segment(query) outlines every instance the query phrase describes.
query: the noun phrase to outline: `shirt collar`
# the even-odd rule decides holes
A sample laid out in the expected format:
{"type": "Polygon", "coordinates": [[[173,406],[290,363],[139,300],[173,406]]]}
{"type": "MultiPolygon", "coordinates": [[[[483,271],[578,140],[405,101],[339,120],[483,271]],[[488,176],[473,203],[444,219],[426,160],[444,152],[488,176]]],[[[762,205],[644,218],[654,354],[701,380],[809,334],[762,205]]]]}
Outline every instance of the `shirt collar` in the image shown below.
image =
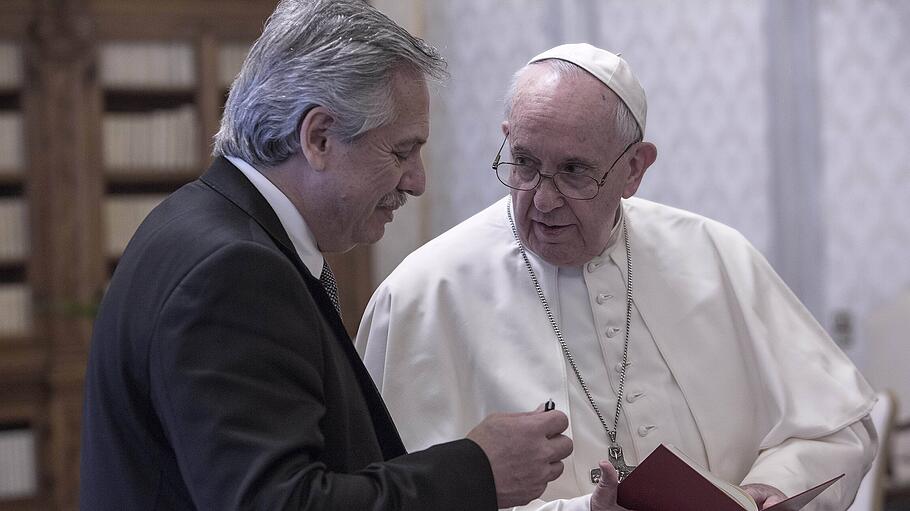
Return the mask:
{"type": "Polygon", "coordinates": [[[585,265],[592,265],[596,268],[602,265],[607,261],[611,259],[618,265],[617,254],[621,255],[624,260],[625,254],[624,250],[617,252],[616,248],[620,243],[625,219],[624,216],[624,210],[622,201],[620,201],[615,216],[615,221],[604,250],[597,256],[588,261],[585,265]]]}
{"type": "Polygon", "coordinates": [[[624,213],[623,202],[621,201],[617,208],[616,219],[606,246],[603,252],[599,255],[600,259],[611,255],[617,245],[622,233],[624,221],[624,213]]]}
{"type": "Polygon", "coordinates": [[[325,260],[323,254],[319,251],[314,236],[300,213],[287,196],[260,172],[247,162],[239,158],[231,156],[224,156],[240,170],[266,200],[277,216],[280,222],[290,238],[298,255],[311,274],[316,278],[320,277],[325,260]]]}

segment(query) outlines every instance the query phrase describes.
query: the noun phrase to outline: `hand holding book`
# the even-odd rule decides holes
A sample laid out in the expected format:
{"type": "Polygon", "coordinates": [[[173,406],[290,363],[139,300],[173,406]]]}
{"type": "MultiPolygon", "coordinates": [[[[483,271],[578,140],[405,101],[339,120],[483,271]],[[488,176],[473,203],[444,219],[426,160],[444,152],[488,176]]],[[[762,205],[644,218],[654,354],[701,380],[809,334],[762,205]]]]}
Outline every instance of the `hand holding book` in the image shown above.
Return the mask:
{"type": "Polygon", "coordinates": [[[592,495],[590,503],[590,511],[625,511],[627,508],[620,507],[617,503],[618,474],[616,470],[609,461],[604,460],[600,462],[601,476],[592,495]]]}
{"type": "MultiPolygon", "coordinates": [[[[637,511],[662,511],[666,510],[683,511],[758,511],[762,508],[748,492],[740,487],[720,479],[688,459],[679,450],[661,444],[625,479],[616,488],[617,502],[621,507],[603,507],[604,510],[626,509],[637,511]]],[[[765,508],[761,511],[798,511],[844,475],[841,474],[810,489],[765,508]]],[[[752,491],[759,493],[759,500],[763,502],[770,496],[758,492],[758,488],[752,487],[752,491]]],[[[594,511],[594,496],[592,496],[592,511],[594,511]]],[[[604,469],[605,479],[609,471],[604,469]]]]}
{"type": "Polygon", "coordinates": [[[787,499],[786,495],[776,488],[766,484],[746,484],[739,487],[748,494],[753,499],[760,509],[774,505],[787,499]]]}

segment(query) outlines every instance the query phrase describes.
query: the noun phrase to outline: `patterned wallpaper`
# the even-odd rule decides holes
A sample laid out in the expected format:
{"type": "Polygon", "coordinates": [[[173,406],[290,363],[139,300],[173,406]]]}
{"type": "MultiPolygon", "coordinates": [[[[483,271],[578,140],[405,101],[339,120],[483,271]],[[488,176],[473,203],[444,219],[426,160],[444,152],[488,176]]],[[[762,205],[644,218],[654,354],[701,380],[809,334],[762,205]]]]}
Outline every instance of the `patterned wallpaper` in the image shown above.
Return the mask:
{"type": "Polygon", "coordinates": [[[851,349],[862,364],[863,323],[868,316],[897,302],[901,294],[910,292],[910,98],[910,30],[910,3],[903,0],[838,0],[824,3],[819,12],[818,28],[819,90],[823,163],[823,213],[826,242],[824,257],[829,312],[848,311],[855,319],[859,344],[851,349]]]}
{"type": "Polygon", "coordinates": [[[502,97],[512,73],[538,52],[560,43],[586,41],[621,53],[630,62],[649,94],[649,139],[657,144],[660,156],[646,178],[639,195],[711,216],[739,228],[762,250],[769,245],[768,197],[754,191],[767,189],[768,168],[764,133],[766,107],[762,91],[764,67],[760,4],[731,2],[724,0],[622,2],[574,1],[565,2],[497,1],[470,0],[455,2],[428,0],[426,37],[441,48],[450,61],[451,82],[436,97],[428,162],[431,171],[429,234],[438,234],[504,194],[488,167],[501,139],[502,97]]]}
{"type": "Polygon", "coordinates": [[[493,202],[505,193],[505,188],[498,181],[489,166],[502,140],[500,125],[503,119],[503,96],[513,72],[531,57],[551,45],[552,38],[547,34],[548,15],[551,10],[548,3],[511,0],[493,2],[429,0],[427,4],[427,39],[439,47],[448,60],[451,79],[435,96],[431,109],[431,141],[425,153],[428,168],[429,236],[435,236],[493,202]]]}
{"type": "MultiPolygon", "coordinates": [[[[501,139],[502,97],[512,73],[534,54],[559,43],[587,41],[625,54],[649,93],[649,139],[658,145],[659,156],[640,189],[641,196],[704,214],[736,227],[769,257],[776,243],[787,242],[788,221],[775,221],[772,192],[792,180],[791,170],[774,169],[774,159],[789,156],[776,153],[769,134],[774,116],[787,118],[779,97],[771,97],[769,83],[776,73],[792,72],[768,53],[777,30],[793,30],[792,26],[775,25],[769,10],[771,0],[693,0],[685,2],[670,0],[569,0],[547,2],[527,0],[409,0],[422,11],[421,33],[448,57],[452,79],[433,94],[431,140],[425,152],[429,181],[428,193],[418,204],[409,232],[420,234],[383,240],[401,255],[478,211],[505,193],[488,167],[501,139]]],[[[901,293],[910,293],[910,55],[910,2],[899,0],[816,0],[811,6],[808,32],[816,38],[805,75],[817,78],[816,94],[796,100],[816,102],[818,132],[806,133],[806,140],[817,140],[820,164],[817,187],[808,186],[813,199],[792,209],[811,208],[812,228],[819,229],[823,241],[807,264],[822,265],[824,271],[812,273],[812,294],[820,297],[816,311],[822,324],[833,332],[835,312],[845,312],[851,320],[852,342],[846,349],[862,367],[870,341],[864,338],[863,324],[869,314],[895,303],[901,293]]],[[[390,271],[397,256],[390,256],[384,266],[390,271]]]]}

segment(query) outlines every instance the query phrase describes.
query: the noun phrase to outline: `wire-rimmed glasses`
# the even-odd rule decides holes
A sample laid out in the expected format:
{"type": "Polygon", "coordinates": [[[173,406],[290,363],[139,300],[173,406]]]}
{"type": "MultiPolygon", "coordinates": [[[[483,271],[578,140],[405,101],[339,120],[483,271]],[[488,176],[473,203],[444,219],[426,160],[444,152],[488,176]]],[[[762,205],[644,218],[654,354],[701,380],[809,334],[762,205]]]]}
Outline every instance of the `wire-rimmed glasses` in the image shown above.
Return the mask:
{"type": "Polygon", "coordinates": [[[596,197],[606,181],[607,177],[621,157],[634,145],[640,141],[635,139],[617,157],[600,180],[598,180],[588,173],[558,171],[547,175],[542,172],[539,164],[535,164],[500,161],[501,153],[508,138],[506,135],[493,161],[492,168],[500,182],[510,188],[522,191],[529,191],[538,187],[544,178],[552,178],[557,191],[568,198],[579,200],[590,200],[596,197]]]}

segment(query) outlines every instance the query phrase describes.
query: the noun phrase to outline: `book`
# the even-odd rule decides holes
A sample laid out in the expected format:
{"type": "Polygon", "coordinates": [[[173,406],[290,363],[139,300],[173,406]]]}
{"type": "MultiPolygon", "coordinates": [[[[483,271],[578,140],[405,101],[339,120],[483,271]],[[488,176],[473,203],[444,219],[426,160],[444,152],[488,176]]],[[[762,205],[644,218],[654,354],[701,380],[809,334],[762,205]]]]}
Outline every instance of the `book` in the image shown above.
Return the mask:
{"type": "Polygon", "coordinates": [[[23,172],[24,160],[24,146],[23,135],[22,116],[20,112],[14,111],[4,111],[0,108],[0,173],[5,174],[20,174],[23,172]]]}
{"type": "Polygon", "coordinates": [[[23,498],[35,495],[38,489],[38,477],[35,434],[31,429],[16,427],[12,429],[0,429],[0,500],[23,498]]]}
{"type": "MultiPolygon", "coordinates": [[[[661,445],[647,457],[619,484],[617,502],[621,506],[638,511],[663,511],[667,510],[682,511],[759,511],[759,507],[749,494],[737,485],[724,481],[689,459],[680,451],[671,446],[661,445]]],[[[761,511],[798,511],[844,475],[842,474],[761,511]]]]}
{"type": "Polygon", "coordinates": [[[32,330],[32,311],[31,302],[32,298],[30,287],[20,283],[0,284],[0,344],[4,342],[4,337],[11,337],[24,336],[30,334],[32,330]]]}
{"type": "Polygon", "coordinates": [[[9,42],[0,42],[0,89],[10,89],[22,87],[22,51],[20,45],[9,42]]]}
{"type": "Polygon", "coordinates": [[[166,89],[191,88],[196,83],[195,68],[196,61],[193,48],[190,43],[184,42],[167,43],[163,42],[122,41],[104,43],[100,49],[100,72],[102,85],[107,88],[166,89]]]}
{"type": "Polygon", "coordinates": [[[139,226],[145,218],[167,196],[155,194],[134,195],[109,195],[106,199],[104,205],[104,215],[106,243],[106,249],[108,257],[118,257],[123,251],[139,226]]]}
{"type": "Polygon", "coordinates": [[[0,264],[21,262],[28,254],[28,228],[26,206],[22,198],[16,197],[8,198],[0,196],[0,264]]]}

